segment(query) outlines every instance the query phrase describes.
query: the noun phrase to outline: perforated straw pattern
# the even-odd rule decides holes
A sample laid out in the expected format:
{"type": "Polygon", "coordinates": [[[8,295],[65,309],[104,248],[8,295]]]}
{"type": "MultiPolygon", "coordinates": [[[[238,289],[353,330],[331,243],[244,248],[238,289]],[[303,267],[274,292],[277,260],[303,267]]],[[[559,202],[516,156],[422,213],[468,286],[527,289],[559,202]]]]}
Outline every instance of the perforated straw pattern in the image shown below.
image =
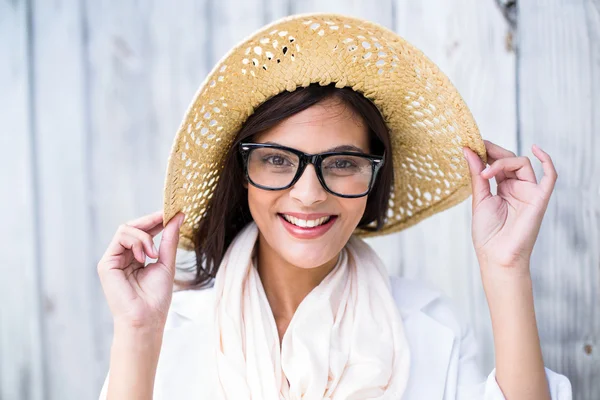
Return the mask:
{"type": "Polygon", "coordinates": [[[336,14],[315,13],[286,17],[260,29],[228,52],[215,66],[200,87],[186,113],[175,138],[169,158],[164,193],[164,221],[165,225],[179,210],[187,215],[181,230],[180,248],[193,249],[192,234],[204,216],[220,174],[226,152],[242,125],[261,103],[286,90],[291,91],[317,82],[323,86],[336,81],[336,87],[349,87],[361,93],[378,107],[391,131],[395,180],[391,191],[385,229],[373,233],[357,230],[359,236],[371,236],[385,234],[406,228],[433,214],[448,208],[466,199],[470,193],[470,178],[467,165],[462,155],[462,146],[470,146],[485,162],[485,148],[474,119],[460,95],[446,76],[422,52],[388,29],[372,22],[336,14]]]}

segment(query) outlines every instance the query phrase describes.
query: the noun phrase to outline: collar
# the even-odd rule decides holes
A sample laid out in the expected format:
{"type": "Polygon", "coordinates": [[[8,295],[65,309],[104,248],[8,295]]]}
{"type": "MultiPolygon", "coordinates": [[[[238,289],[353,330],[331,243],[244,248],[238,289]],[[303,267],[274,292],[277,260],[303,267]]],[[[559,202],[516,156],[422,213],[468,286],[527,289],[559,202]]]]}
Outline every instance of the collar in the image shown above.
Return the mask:
{"type": "Polygon", "coordinates": [[[390,276],[391,293],[403,317],[408,315],[416,311],[422,311],[430,304],[441,297],[442,293],[428,284],[421,280],[396,276],[390,276]]]}
{"type": "MultiPolygon", "coordinates": [[[[423,310],[441,296],[441,292],[419,280],[395,276],[390,276],[391,293],[403,317],[406,317],[414,312],[423,310]]],[[[171,305],[171,310],[180,315],[193,321],[199,321],[201,317],[210,315],[215,300],[214,291],[214,278],[205,289],[191,289],[174,292],[171,305]]]]}
{"type": "Polygon", "coordinates": [[[213,307],[215,300],[214,277],[206,288],[198,289],[188,289],[174,292],[172,297],[171,310],[177,314],[193,321],[197,322],[204,316],[208,316],[213,311],[213,307]]]}

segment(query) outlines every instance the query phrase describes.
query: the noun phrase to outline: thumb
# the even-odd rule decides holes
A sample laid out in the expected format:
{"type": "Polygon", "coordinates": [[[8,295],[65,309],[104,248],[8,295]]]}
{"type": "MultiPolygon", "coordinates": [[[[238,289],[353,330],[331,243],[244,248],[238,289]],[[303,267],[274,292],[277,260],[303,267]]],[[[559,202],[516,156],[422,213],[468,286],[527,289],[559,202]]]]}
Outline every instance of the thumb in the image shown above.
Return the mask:
{"type": "Polygon", "coordinates": [[[482,201],[491,196],[489,180],[480,176],[485,166],[483,162],[480,158],[474,151],[467,147],[463,147],[463,152],[468,165],[471,177],[473,199],[472,197],[473,210],[482,201]]]}
{"type": "Polygon", "coordinates": [[[159,248],[159,254],[157,262],[166,266],[174,275],[175,268],[176,252],[179,240],[179,231],[185,217],[184,213],[179,213],[168,222],[163,232],[159,248]]]}

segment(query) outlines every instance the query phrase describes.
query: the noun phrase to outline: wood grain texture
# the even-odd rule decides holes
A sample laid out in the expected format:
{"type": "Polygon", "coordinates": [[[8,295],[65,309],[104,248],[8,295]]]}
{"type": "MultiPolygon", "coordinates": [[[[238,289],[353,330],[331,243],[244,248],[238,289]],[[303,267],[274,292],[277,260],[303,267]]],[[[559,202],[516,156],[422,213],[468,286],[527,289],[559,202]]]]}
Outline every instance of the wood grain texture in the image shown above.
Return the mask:
{"type": "Polygon", "coordinates": [[[0,231],[0,240],[2,252],[0,287],[0,399],[43,400],[44,386],[44,357],[42,343],[42,325],[39,298],[39,260],[36,209],[35,142],[34,127],[31,118],[31,91],[33,83],[30,74],[31,33],[28,7],[25,2],[16,3],[0,0],[0,108],[0,120],[3,124],[0,136],[0,186],[2,193],[0,197],[0,208],[4,210],[0,231]]]}
{"type": "MultiPolygon", "coordinates": [[[[547,366],[571,378],[577,400],[600,399],[600,201],[600,158],[596,156],[600,148],[600,0],[533,0],[519,2],[516,37],[511,37],[509,25],[493,0],[383,0],[375,2],[364,0],[249,0],[195,0],[143,2],[121,2],[60,0],[55,2],[0,0],[0,55],[9,62],[0,62],[0,120],[5,123],[0,139],[0,180],[11,196],[0,196],[6,215],[0,233],[2,249],[15,249],[3,260],[0,295],[0,399],[96,399],[107,372],[113,324],[96,274],[96,265],[119,224],[161,208],[164,173],[172,141],[188,104],[213,65],[233,46],[262,25],[291,13],[326,11],[363,17],[390,27],[419,48],[449,76],[473,112],[483,137],[530,158],[533,142],[550,152],[560,174],[532,259],[537,317],[547,366]],[[519,53],[506,46],[512,40],[519,53]]],[[[470,199],[403,232],[367,240],[381,256],[390,272],[426,280],[449,295],[473,326],[480,346],[479,364],[485,373],[494,366],[491,324],[470,235],[470,199]]],[[[542,169],[533,161],[539,177],[542,169]]]]}
{"type": "Polygon", "coordinates": [[[89,216],[89,208],[93,203],[89,190],[89,179],[86,162],[88,147],[85,56],[86,52],[85,30],[80,1],[64,1],[55,3],[32,2],[32,27],[33,53],[32,78],[34,82],[35,137],[36,146],[39,223],[37,228],[40,239],[39,262],[41,289],[38,293],[43,307],[43,324],[44,366],[47,379],[44,397],[50,399],[75,399],[90,398],[95,395],[95,370],[101,366],[96,362],[97,325],[93,313],[93,289],[97,284],[97,277],[90,249],[90,237],[92,233],[89,216]]]}
{"type": "Polygon", "coordinates": [[[364,0],[329,0],[324,2],[316,0],[290,0],[290,12],[295,13],[324,12],[335,13],[363,18],[373,21],[393,30],[393,15],[394,0],[380,0],[376,2],[372,2],[364,0]]]}
{"type": "MultiPolygon", "coordinates": [[[[546,364],[569,377],[574,387],[574,399],[590,400],[600,398],[600,265],[600,181],[597,176],[600,171],[600,138],[600,1],[578,1],[557,0],[519,2],[519,85],[520,129],[523,154],[531,154],[531,144],[537,144],[552,156],[559,176],[533,255],[532,262],[538,322],[546,364]]],[[[542,176],[540,163],[536,161],[535,166],[538,177],[542,176]]]]}

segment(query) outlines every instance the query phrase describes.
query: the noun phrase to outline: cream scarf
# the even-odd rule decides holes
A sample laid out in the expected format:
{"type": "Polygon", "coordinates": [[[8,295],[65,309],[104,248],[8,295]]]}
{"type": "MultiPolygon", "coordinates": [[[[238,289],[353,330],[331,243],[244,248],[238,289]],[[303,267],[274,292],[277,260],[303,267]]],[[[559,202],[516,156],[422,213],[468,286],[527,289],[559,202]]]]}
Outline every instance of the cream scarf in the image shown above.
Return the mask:
{"type": "Polygon", "coordinates": [[[362,239],[352,236],[342,251],[335,267],[301,302],[287,328],[280,347],[279,337],[274,318],[253,260],[253,252],[258,235],[257,226],[253,221],[239,233],[228,248],[215,279],[215,310],[217,385],[223,399],[232,400],[400,399],[407,385],[410,357],[401,319],[390,290],[389,276],[377,254],[362,239]]]}

